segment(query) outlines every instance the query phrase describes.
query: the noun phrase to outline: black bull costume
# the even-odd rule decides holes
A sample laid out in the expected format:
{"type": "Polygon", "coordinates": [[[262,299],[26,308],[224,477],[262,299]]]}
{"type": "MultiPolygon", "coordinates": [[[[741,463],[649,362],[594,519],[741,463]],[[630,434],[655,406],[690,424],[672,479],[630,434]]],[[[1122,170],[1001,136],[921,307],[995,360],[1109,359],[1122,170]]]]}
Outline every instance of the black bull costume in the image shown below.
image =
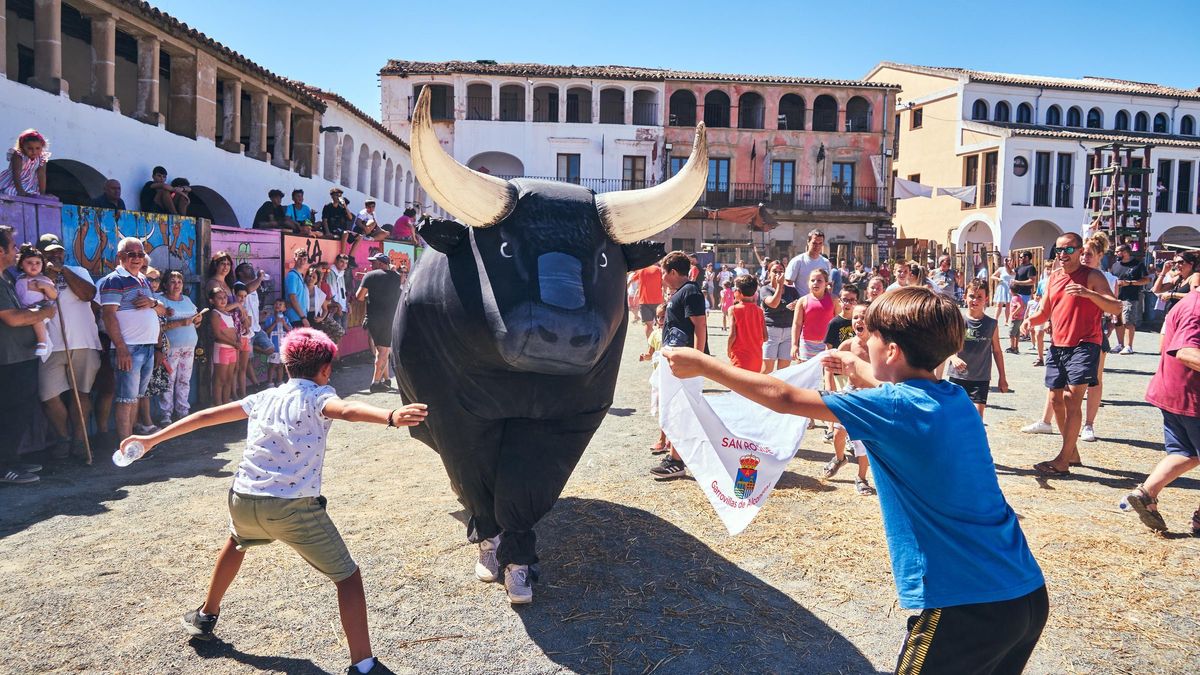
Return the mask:
{"type": "Polygon", "coordinates": [[[404,401],[428,403],[429,418],[411,434],[439,453],[455,491],[469,515],[468,539],[476,543],[499,534],[498,564],[536,564],[534,525],[551,509],[612,402],[627,325],[625,286],[628,271],[654,264],[664,253],[661,245],[643,241],[675,223],[693,207],[705,188],[708,164],[703,124],[698,129],[689,162],[672,178],[656,187],[598,195],[578,185],[527,179],[502,180],[461,166],[441,148],[430,123],[428,91],[423,91],[414,112],[411,143],[414,173],[431,197],[460,221],[428,220],[418,230],[430,248],[414,272],[396,311],[391,357],[404,401]]]}

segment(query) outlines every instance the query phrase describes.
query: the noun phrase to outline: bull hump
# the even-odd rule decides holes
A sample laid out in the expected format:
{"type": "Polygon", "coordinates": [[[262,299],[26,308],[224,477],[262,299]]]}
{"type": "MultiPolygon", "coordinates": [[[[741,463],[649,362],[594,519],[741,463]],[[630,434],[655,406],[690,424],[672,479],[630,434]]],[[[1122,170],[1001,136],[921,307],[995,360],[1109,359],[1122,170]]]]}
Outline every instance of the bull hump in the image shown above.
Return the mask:
{"type": "Polygon", "coordinates": [[[534,180],[514,179],[519,189],[518,205],[503,223],[504,229],[515,228],[513,234],[522,239],[539,251],[559,251],[585,258],[591,255],[604,239],[604,231],[595,208],[594,195],[590,190],[573,184],[534,180]]]}

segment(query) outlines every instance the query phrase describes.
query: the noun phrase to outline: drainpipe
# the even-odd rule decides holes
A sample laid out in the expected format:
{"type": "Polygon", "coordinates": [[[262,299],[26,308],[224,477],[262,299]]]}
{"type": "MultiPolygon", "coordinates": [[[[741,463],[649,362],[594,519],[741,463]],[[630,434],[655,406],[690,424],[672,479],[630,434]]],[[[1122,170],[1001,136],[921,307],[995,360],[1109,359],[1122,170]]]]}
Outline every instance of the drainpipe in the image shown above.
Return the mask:
{"type": "Polygon", "coordinates": [[[1176,105],[1172,108],[1172,112],[1170,118],[1170,128],[1167,133],[1172,133],[1175,128],[1176,114],[1177,109],[1181,104],[1181,99],[1177,99],[1176,105]]]}

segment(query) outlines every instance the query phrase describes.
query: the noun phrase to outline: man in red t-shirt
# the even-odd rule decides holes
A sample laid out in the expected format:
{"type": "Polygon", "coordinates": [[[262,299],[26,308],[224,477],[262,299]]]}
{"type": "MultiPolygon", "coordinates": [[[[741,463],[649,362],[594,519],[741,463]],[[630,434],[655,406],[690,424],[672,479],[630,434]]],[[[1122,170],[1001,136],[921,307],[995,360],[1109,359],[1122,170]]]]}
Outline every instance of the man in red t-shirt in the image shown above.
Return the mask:
{"type": "Polygon", "coordinates": [[[658,306],[662,304],[664,295],[663,288],[662,271],[657,262],[653,265],[642,269],[634,273],[639,285],[638,296],[640,317],[644,327],[647,339],[653,329],[658,306]]]}
{"type": "Polygon", "coordinates": [[[1062,447],[1055,459],[1037,463],[1034,468],[1040,475],[1051,477],[1070,475],[1070,466],[1080,463],[1077,441],[1082,421],[1082,403],[1088,387],[1097,383],[1100,349],[1102,340],[1101,319],[1103,313],[1114,314],[1120,312],[1120,302],[1111,295],[1111,288],[1102,273],[1098,270],[1082,265],[1083,239],[1078,233],[1069,232],[1057,238],[1053,252],[1062,268],[1049,277],[1045,294],[1036,310],[1025,319],[1022,332],[1027,334],[1028,328],[1050,321],[1052,341],[1045,364],[1045,384],[1050,390],[1055,419],[1062,436],[1062,447]]]}
{"type": "MultiPolygon", "coordinates": [[[[1163,417],[1166,456],[1162,458],[1145,481],[1126,497],[1128,503],[1138,514],[1144,524],[1156,531],[1166,531],[1167,527],[1157,508],[1157,497],[1163,488],[1188,471],[1200,465],[1200,289],[1194,288],[1168,312],[1162,333],[1161,354],[1156,372],[1149,384],[1145,399],[1160,409],[1163,417]]],[[[1200,508],[1192,515],[1192,536],[1200,536],[1200,508]]]]}
{"type": "Polygon", "coordinates": [[[736,367],[757,373],[761,371],[763,359],[763,344],[767,337],[764,312],[756,303],[758,281],[747,273],[734,278],[734,287],[736,303],[731,309],[732,320],[727,349],[731,364],[736,367]]]}

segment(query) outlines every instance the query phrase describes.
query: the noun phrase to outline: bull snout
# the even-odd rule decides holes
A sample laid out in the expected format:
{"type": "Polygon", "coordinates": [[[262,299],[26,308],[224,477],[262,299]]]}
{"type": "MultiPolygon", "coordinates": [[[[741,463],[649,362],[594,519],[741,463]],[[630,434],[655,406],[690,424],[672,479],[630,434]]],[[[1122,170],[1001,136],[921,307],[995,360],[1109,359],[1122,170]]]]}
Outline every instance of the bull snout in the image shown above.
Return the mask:
{"type": "Polygon", "coordinates": [[[585,306],[585,297],[582,276],[582,264],[577,257],[558,252],[550,252],[538,257],[538,275],[541,301],[550,306],[568,310],[577,310],[585,306]]]}

